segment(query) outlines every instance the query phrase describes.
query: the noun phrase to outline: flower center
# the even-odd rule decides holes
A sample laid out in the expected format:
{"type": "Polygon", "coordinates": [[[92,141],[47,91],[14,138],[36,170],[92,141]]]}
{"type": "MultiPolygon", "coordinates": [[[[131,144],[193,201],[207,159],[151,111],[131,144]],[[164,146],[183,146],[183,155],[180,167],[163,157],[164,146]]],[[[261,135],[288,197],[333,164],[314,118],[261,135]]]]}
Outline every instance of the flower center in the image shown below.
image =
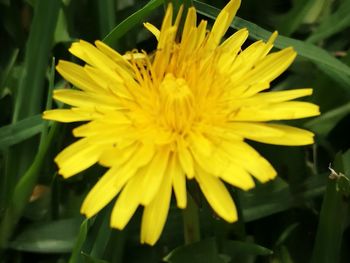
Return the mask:
{"type": "Polygon", "coordinates": [[[167,73],[160,86],[160,91],[162,110],[164,112],[160,113],[165,116],[166,125],[170,127],[174,131],[178,133],[184,133],[190,126],[192,122],[193,116],[193,95],[185,79],[181,78],[177,78],[171,73],[167,73]]]}

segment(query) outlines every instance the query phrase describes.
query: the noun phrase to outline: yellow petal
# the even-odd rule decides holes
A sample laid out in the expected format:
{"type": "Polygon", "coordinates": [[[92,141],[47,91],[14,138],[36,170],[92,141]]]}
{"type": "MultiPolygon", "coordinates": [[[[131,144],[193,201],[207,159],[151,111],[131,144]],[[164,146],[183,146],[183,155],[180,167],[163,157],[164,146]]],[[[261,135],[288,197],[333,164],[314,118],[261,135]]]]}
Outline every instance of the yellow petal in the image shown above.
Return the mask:
{"type": "Polygon", "coordinates": [[[164,227],[168,213],[171,197],[171,176],[163,176],[163,182],[162,182],[158,192],[153,199],[153,201],[149,205],[145,206],[142,218],[141,235],[141,243],[146,243],[152,245],[154,245],[159,238],[162,231],[164,227]]]}
{"type": "Polygon", "coordinates": [[[59,167],[59,173],[66,178],[71,176],[82,171],[91,166],[97,162],[101,154],[106,147],[105,145],[94,145],[89,143],[87,139],[82,139],[72,144],[59,153],[55,159],[55,161],[59,167]]]}
{"type": "Polygon", "coordinates": [[[309,88],[304,88],[306,89],[294,89],[292,90],[278,91],[262,92],[255,95],[245,100],[245,104],[253,105],[269,103],[274,103],[283,102],[287,101],[306,96],[312,95],[313,90],[309,88]]]}
{"type": "Polygon", "coordinates": [[[139,201],[140,195],[140,185],[142,177],[141,178],[142,174],[138,174],[130,180],[122,191],[116,202],[115,206],[113,208],[111,218],[111,227],[119,229],[123,229],[129,221],[132,216],[135,212],[140,203],[139,201]]]}
{"type": "Polygon", "coordinates": [[[197,19],[196,11],[195,8],[191,7],[190,9],[189,7],[187,14],[183,30],[182,35],[182,40],[187,39],[185,38],[191,37],[190,34],[189,35],[191,29],[196,27],[197,19]]]}
{"type": "Polygon", "coordinates": [[[97,106],[101,106],[99,107],[104,108],[115,109],[118,104],[118,101],[113,97],[115,96],[107,96],[103,94],[89,94],[89,93],[76,90],[61,89],[59,90],[55,90],[54,93],[54,97],[55,99],[65,103],[76,107],[89,108],[95,109],[96,107],[97,106]]]}
{"type": "Polygon", "coordinates": [[[194,176],[198,182],[202,192],[213,209],[219,216],[228,222],[233,222],[237,220],[237,211],[234,203],[231,197],[224,184],[216,177],[204,172],[200,171],[194,176]]]}
{"type": "Polygon", "coordinates": [[[116,51],[101,41],[97,40],[95,43],[96,47],[103,53],[106,55],[115,62],[125,67],[126,68],[131,69],[130,65],[124,57],[116,51]]]}
{"type": "Polygon", "coordinates": [[[208,46],[207,46],[209,49],[216,48],[224,34],[225,34],[231,23],[240,5],[241,0],[231,0],[222,10],[219,14],[215,20],[215,22],[209,36],[208,42],[208,46]]]}
{"type": "Polygon", "coordinates": [[[131,145],[121,149],[118,147],[114,147],[104,151],[101,155],[99,159],[99,163],[102,165],[107,167],[118,166],[118,167],[126,162],[131,159],[131,158],[139,148],[139,147],[136,143],[131,144],[131,145]]]}
{"type": "Polygon", "coordinates": [[[56,109],[54,110],[44,111],[43,114],[43,119],[49,120],[53,120],[66,123],[72,122],[92,120],[100,116],[100,115],[94,112],[84,111],[79,110],[63,109],[56,109]]]}
{"type": "Polygon", "coordinates": [[[85,41],[81,40],[78,42],[74,42],[71,46],[69,50],[72,54],[83,60],[89,64],[107,72],[109,72],[116,67],[116,63],[106,55],[93,45],[85,41]]]}
{"type": "Polygon", "coordinates": [[[259,123],[239,122],[233,122],[229,124],[229,126],[233,133],[237,134],[243,137],[248,139],[262,137],[262,138],[267,137],[271,138],[272,137],[276,137],[285,135],[283,134],[285,133],[281,131],[272,127],[267,124],[263,123],[259,123]]]}
{"type": "Polygon", "coordinates": [[[222,144],[222,146],[229,155],[235,162],[239,162],[240,165],[251,174],[261,182],[266,182],[274,178],[277,174],[276,172],[269,162],[264,158],[250,146],[243,142],[239,143],[240,142],[228,143],[222,144]]]}
{"type": "Polygon", "coordinates": [[[109,203],[119,192],[120,188],[115,187],[116,173],[118,168],[113,168],[108,170],[90,191],[84,201],[81,208],[81,213],[87,215],[85,216],[89,218],[93,216],[97,213],[109,203]]]}
{"type": "Polygon", "coordinates": [[[147,23],[143,23],[144,27],[149,31],[155,36],[158,41],[159,39],[160,32],[159,29],[155,27],[155,26],[150,23],[146,22],[147,23]]]}
{"type": "Polygon", "coordinates": [[[232,121],[258,121],[285,120],[296,119],[309,117],[316,116],[320,114],[318,106],[314,104],[306,102],[294,101],[283,102],[274,104],[250,106],[245,107],[241,107],[239,111],[234,113],[231,118],[232,121]]]}
{"type": "Polygon", "coordinates": [[[249,173],[241,166],[237,164],[231,163],[230,164],[220,175],[220,178],[232,185],[241,189],[246,190],[252,189],[255,185],[254,181],[249,173]]]}
{"type": "Polygon", "coordinates": [[[144,174],[143,183],[141,186],[142,191],[141,204],[147,206],[154,198],[159,189],[161,183],[164,177],[169,175],[164,175],[168,165],[169,152],[167,148],[158,149],[153,158],[145,169],[148,171],[144,174]]]}
{"type": "Polygon", "coordinates": [[[185,174],[181,168],[180,164],[176,155],[173,155],[170,159],[168,169],[168,174],[165,176],[168,176],[172,178],[172,183],[175,195],[177,202],[177,206],[180,208],[184,208],[188,205],[187,204],[186,179],[185,174]]]}
{"type": "Polygon", "coordinates": [[[183,170],[188,178],[191,179],[194,177],[194,167],[193,160],[192,156],[185,143],[183,139],[179,139],[178,142],[178,148],[177,146],[178,152],[178,156],[180,164],[183,170]]]}
{"type": "MultiPolygon", "coordinates": [[[[242,85],[243,82],[248,85],[253,84],[259,82],[270,82],[276,78],[288,68],[294,60],[297,54],[292,48],[285,48],[285,49],[268,55],[262,60],[250,71],[240,80],[242,85]]],[[[250,96],[261,91],[259,90],[250,89],[246,91],[246,96],[250,96]]]]}
{"type": "MultiPolygon", "coordinates": [[[[134,176],[135,173],[139,173],[144,172],[139,169],[140,168],[148,164],[152,159],[155,152],[154,146],[150,144],[144,144],[146,145],[139,146],[139,149],[135,151],[137,152],[130,158],[130,160],[126,162],[120,167],[118,171],[119,175],[117,178],[116,183],[115,182],[116,187],[122,187],[130,178],[134,176]]],[[[140,180],[138,185],[140,190],[142,181],[140,180]]]]}
{"type": "Polygon", "coordinates": [[[85,69],[81,66],[77,65],[74,63],[62,60],[61,59],[56,67],[56,70],[68,81],[78,88],[85,91],[102,91],[103,89],[88,76],[84,70],[85,69]]]}
{"type": "Polygon", "coordinates": [[[314,143],[314,138],[313,140],[314,134],[306,130],[293,127],[285,125],[271,124],[267,124],[265,125],[278,131],[282,134],[278,136],[270,136],[264,135],[260,136],[258,132],[252,136],[246,138],[265,143],[280,145],[291,146],[296,146],[312,144],[314,143]]]}
{"type": "Polygon", "coordinates": [[[191,148],[196,152],[200,153],[201,155],[208,156],[213,152],[213,147],[215,146],[211,144],[213,143],[201,133],[199,132],[191,132],[189,135],[189,143],[191,148]]]}

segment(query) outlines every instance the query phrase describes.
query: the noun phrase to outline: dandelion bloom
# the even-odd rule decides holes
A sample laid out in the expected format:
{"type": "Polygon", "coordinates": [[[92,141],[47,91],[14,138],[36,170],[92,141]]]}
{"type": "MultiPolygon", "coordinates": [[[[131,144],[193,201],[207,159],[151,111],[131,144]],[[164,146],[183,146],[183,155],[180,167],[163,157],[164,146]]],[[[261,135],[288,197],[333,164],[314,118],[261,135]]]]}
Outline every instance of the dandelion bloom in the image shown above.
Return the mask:
{"type": "Polygon", "coordinates": [[[229,222],[237,221],[236,208],[224,182],[244,190],[252,189],[255,184],[253,177],[263,183],[276,177],[276,172],[267,160],[246,143],[245,139],[277,145],[305,145],[313,143],[313,134],[306,130],[267,121],[295,119],[319,115],[319,107],[311,103],[291,100],[312,94],[312,89],[300,89],[284,91],[262,92],[269,88],[269,83],[286,70],[297,55],[291,47],[269,54],[277,34],[273,34],[267,42],[258,41],[241,51],[241,47],[248,36],[248,30],[242,29],[223,41],[222,40],[240,4],[239,0],[231,0],[220,13],[211,30],[207,30],[207,21],[202,20],[197,26],[196,9],[189,8],[182,32],[178,30],[181,18],[181,8],[173,23],[173,6],[168,7],[160,30],[148,23],[144,25],[158,40],[157,49],[152,57],[146,53],[130,52],[122,56],[100,41],[95,41],[95,46],[84,41],[74,42],[69,50],[74,55],[87,63],[83,67],[67,61],[60,61],[57,67],[58,72],[78,89],[61,89],[54,92],[55,99],[72,106],[70,109],[57,109],[44,112],[44,118],[64,122],[89,121],[73,130],[73,135],[82,138],[65,149],[55,159],[61,175],[66,178],[74,175],[97,163],[109,168],[89,193],[83,203],[81,212],[91,218],[118,195],[111,217],[111,227],[123,229],[139,206],[144,206],[141,231],[141,243],[153,244],[158,240],[166,221],[173,189],[178,208],[185,208],[187,203],[186,179],[195,179],[211,207],[220,217],[229,222]]]}

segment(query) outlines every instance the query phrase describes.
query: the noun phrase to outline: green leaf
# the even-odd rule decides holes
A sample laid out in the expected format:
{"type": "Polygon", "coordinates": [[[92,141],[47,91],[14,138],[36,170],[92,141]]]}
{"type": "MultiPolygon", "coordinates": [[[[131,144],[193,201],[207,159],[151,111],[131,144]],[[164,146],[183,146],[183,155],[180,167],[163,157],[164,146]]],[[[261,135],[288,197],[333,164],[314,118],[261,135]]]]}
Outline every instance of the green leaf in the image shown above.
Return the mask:
{"type": "MultiPolygon", "coordinates": [[[[278,36],[274,44],[274,46],[281,49],[291,46],[295,49],[299,56],[303,57],[311,61],[317,65],[320,63],[324,65],[323,69],[326,70],[328,69],[335,70],[340,73],[350,76],[350,67],[345,64],[339,60],[335,58],[323,49],[308,43],[298,40],[282,36],[278,36]]],[[[272,33],[264,29],[253,23],[238,17],[236,17],[230,27],[237,29],[247,28],[249,31],[249,35],[254,39],[261,39],[266,40],[270,37],[272,33]]],[[[215,19],[218,14],[220,10],[214,7],[200,2],[196,0],[194,2],[197,9],[199,13],[208,17],[215,19]]]]}
{"type": "Polygon", "coordinates": [[[17,250],[30,252],[45,253],[65,253],[70,252],[74,245],[75,238],[78,233],[81,220],[80,218],[71,218],[69,219],[64,219],[50,222],[46,223],[39,223],[31,225],[24,229],[10,244],[10,248],[17,250]]]}
{"type": "Polygon", "coordinates": [[[92,257],[89,255],[85,253],[82,253],[83,258],[85,263],[108,263],[108,261],[107,261],[93,257],[92,257]]]}
{"type": "MultiPolygon", "coordinates": [[[[327,189],[325,193],[320,214],[319,222],[311,263],[320,263],[339,262],[340,250],[342,241],[342,237],[347,217],[348,204],[344,202],[342,192],[337,190],[337,182],[339,178],[330,176],[327,183],[327,189]]],[[[334,170],[338,173],[344,170],[344,160],[349,162],[350,151],[348,151],[345,156],[346,156],[345,160],[341,154],[337,154],[334,165],[334,170]]]]}
{"type": "Polygon", "coordinates": [[[44,85],[45,75],[50,56],[51,49],[53,42],[55,29],[61,2],[60,0],[53,0],[49,1],[36,1],[35,4],[34,17],[31,25],[31,29],[26,48],[25,57],[25,61],[23,75],[21,79],[17,95],[13,119],[14,123],[15,122],[28,116],[35,115],[41,111],[42,100],[44,91],[44,85]]]}
{"type": "Polygon", "coordinates": [[[136,25],[141,23],[141,22],[145,21],[145,18],[155,9],[161,5],[162,5],[163,1],[164,0],[151,0],[142,8],[138,10],[138,11],[131,15],[114,28],[103,40],[105,43],[111,46],[115,45],[119,39],[123,36],[131,29],[136,25]]]}
{"type": "Polygon", "coordinates": [[[225,263],[224,258],[220,257],[215,239],[206,239],[189,245],[183,246],[176,248],[167,255],[163,260],[170,263],[201,263],[205,262],[220,263],[225,263]]]}
{"type": "Polygon", "coordinates": [[[41,132],[44,126],[44,122],[40,114],[27,118],[13,124],[7,125],[0,128],[0,149],[3,149],[32,137],[33,136],[41,132]]]}
{"type": "Polygon", "coordinates": [[[105,37],[113,28],[115,26],[116,16],[115,18],[116,6],[115,8],[116,1],[112,0],[102,0],[98,1],[97,0],[98,18],[100,33],[101,38],[105,37]]]}
{"type": "Polygon", "coordinates": [[[321,175],[312,177],[304,183],[299,185],[292,193],[288,184],[278,177],[274,181],[263,184],[247,192],[240,191],[240,198],[243,210],[243,215],[245,222],[256,220],[288,209],[292,206],[299,204],[322,194],[325,190],[324,181],[325,176],[321,175]]]}
{"type": "Polygon", "coordinates": [[[275,245],[276,247],[280,246],[285,243],[288,238],[291,234],[299,225],[299,223],[294,223],[290,225],[281,233],[281,234],[277,240],[275,245]]]}
{"type": "Polygon", "coordinates": [[[69,261],[69,263],[74,263],[79,262],[79,259],[81,254],[81,250],[87,236],[89,220],[87,219],[86,219],[81,223],[79,233],[74,245],[69,261]]]}
{"type": "Polygon", "coordinates": [[[283,18],[280,25],[279,30],[282,34],[284,34],[288,36],[290,35],[303,23],[304,19],[313,6],[315,1],[313,0],[300,0],[296,1],[293,1],[294,4],[292,9],[287,13],[282,15],[283,18]]]}
{"type": "Polygon", "coordinates": [[[224,240],[221,244],[221,252],[229,256],[230,256],[231,260],[230,262],[248,262],[249,258],[252,256],[265,256],[272,255],[273,251],[262,246],[252,243],[248,242],[236,241],[228,240],[224,240]]]}
{"type": "Polygon", "coordinates": [[[338,8],[334,13],[322,20],[321,24],[319,25],[313,33],[307,40],[309,42],[316,42],[322,40],[342,31],[347,28],[350,24],[350,15],[349,17],[350,9],[350,1],[342,1],[338,8]]]}
{"type": "Polygon", "coordinates": [[[57,123],[54,123],[51,128],[49,133],[46,139],[42,143],[37,154],[35,156],[34,160],[28,169],[22,177],[18,180],[14,190],[11,197],[11,201],[9,205],[5,211],[2,219],[0,222],[0,249],[6,247],[9,239],[15,226],[19,220],[27,203],[37,181],[43,165],[46,156],[48,151],[53,143],[54,139],[57,135],[58,129],[57,123]]]}
{"type": "Polygon", "coordinates": [[[10,58],[5,68],[1,73],[0,71],[0,99],[3,95],[3,92],[7,81],[9,77],[10,73],[14,66],[17,59],[18,53],[19,53],[19,49],[14,49],[11,53],[10,58]]]}
{"type": "Polygon", "coordinates": [[[62,8],[59,11],[59,13],[55,30],[54,35],[54,43],[65,42],[73,41],[69,34],[67,24],[67,18],[62,8]]]}
{"type": "Polygon", "coordinates": [[[304,124],[304,128],[305,127],[313,131],[318,135],[323,136],[327,136],[329,133],[338,123],[340,121],[346,116],[350,113],[350,102],[337,108],[322,114],[318,117],[311,120],[304,124]]]}

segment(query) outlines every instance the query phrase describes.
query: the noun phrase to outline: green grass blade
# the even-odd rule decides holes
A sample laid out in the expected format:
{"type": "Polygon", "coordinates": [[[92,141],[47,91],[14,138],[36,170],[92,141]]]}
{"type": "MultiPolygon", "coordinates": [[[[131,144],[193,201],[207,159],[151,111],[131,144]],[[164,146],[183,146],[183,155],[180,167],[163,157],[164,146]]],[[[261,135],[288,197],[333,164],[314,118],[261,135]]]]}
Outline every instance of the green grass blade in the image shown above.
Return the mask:
{"type": "Polygon", "coordinates": [[[315,132],[319,135],[323,136],[327,136],[329,133],[338,123],[340,121],[346,116],[350,113],[350,102],[346,104],[332,110],[324,113],[320,116],[311,120],[305,124],[303,125],[307,128],[315,132]]]}
{"type": "Polygon", "coordinates": [[[69,219],[64,219],[42,223],[42,222],[33,224],[28,226],[21,232],[16,237],[12,242],[11,240],[9,247],[14,250],[31,252],[44,253],[69,253],[72,249],[74,245],[74,239],[78,233],[81,220],[81,218],[67,218],[69,219]]]}
{"type": "Polygon", "coordinates": [[[114,46],[122,36],[123,36],[131,29],[136,25],[141,23],[145,21],[145,19],[152,11],[158,7],[163,4],[163,0],[151,0],[142,8],[127,18],[114,28],[103,40],[105,43],[111,46],[114,46]]]}
{"type": "Polygon", "coordinates": [[[84,243],[87,236],[88,231],[88,227],[89,221],[90,220],[86,219],[81,223],[79,233],[77,238],[68,263],[74,263],[81,262],[80,258],[81,258],[82,247],[84,243]]]}
{"type": "MultiPolygon", "coordinates": [[[[338,183],[340,178],[332,178],[328,179],[326,194],[325,193],[321,210],[318,228],[311,262],[314,263],[320,263],[339,262],[340,251],[343,233],[345,226],[348,208],[348,204],[344,201],[342,192],[338,188],[338,183]]],[[[348,158],[344,159],[344,155],[350,157],[350,151],[348,151],[346,155],[337,154],[335,161],[334,170],[338,173],[344,171],[344,163],[350,159],[348,158]]]]}
{"type": "Polygon", "coordinates": [[[116,1],[112,0],[99,0],[98,2],[97,0],[98,15],[99,21],[98,19],[99,24],[100,34],[101,38],[105,37],[113,28],[115,26],[116,20],[115,14],[116,10],[116,6],[115,5],[116,1]]]}
{"type": "Polygon", "coordinates": [[[41,110],[44,88],[45,73],[48,64],[54,36],[55,29],[61,2],[60,0],[52,0],[50,1],[36,1],[35,4],[34,16],[29,37],[27,44],[23,76],[22,76],[17,96],[13,118],[14,122],[32,115],[38,114],[41,110]]]}
{"type": "Polygon", "coordinates": [[[45,160],[47,153],[51,146],[57,134],[58,129],[58,125],[54,123],[51,128],[47,138],[43,143],[43,145],[40,149],[31,165],[24,175],[20,179],[17,184],[12,195],[12,199],[0,223],[0,250],[7,246],[8,239],[9,239],[16,224],[20,218],[36,183],[45,160]]]}
{"type": "Polygon", "coordinates": [[[343,1],[342,3],[336,11],[332,14],[326,18],[322,20],[321,24],[319,25],[313,33],[307,40],[308,42],[312,42],[312,43],[320,41],[333,35],[345,29],[350,26],[350,15],[349,17],[350,9],[350,1],[343,1]]]}
{"type": "Polygon", "coordinates": [[[5,89],[6,82],[9,76],[12,69],[13,68],[18,56],[19,50],[20,49],[14,49],[11,54],[9,61],[5,69],[0,74],[0,95],[1,97],[4,87],[5,89]]]}
{"type": "Polygon", "coordinates": [[[0,149],[3,149],[32,137],[33,136],[41,132],[44,126],[44,122],[42,119],[40,114],[32,116],[22,120],[16,123],[4,126],[0,128],[0,149]]]}
{"type": "Polygon", "coordinates": [[[310,178],[312,180],[307,180],[291,193],[290,186],[281,179],[277,178],[273,181],[260,186],[247,192],[240,192],[240,198],[242,205],[242,211],[245,222],[253,221],[289,209],[292,205],[297,205],[311,199],[324,193],[325,188],[323,175],[321,175],[310,178]]]}
{"type": "MultiPolygon", "coordinates": [[[[323,49],[308,43],[299,40],[286,37],[282,36],[278,36],[274,44],[274,46],[281,49],[291,46],[297,51],[298,55],[303,57],[311,61],[316,64],[322,63],[324,67],[320,69],[326,70],[328,69],[335,70],[340,73],[350,76],[350,67],[345,64],[331,55],[323,49]]],[[[231,25],[233,28],[237,29],[248,28],[250,36],[254,39],[261,39],[266,40],[270,37],[272,33],[264,29],[253,23],[238,17],[236,17],[231,25]]],[[[196,7],[199,13],[210,18],[215,19],[219,13],[220,10],[212,6],[202,3],[198,1],[194,1],[196,7]]]]}
{"type": "Polygon", "coordinates": [[[281,24],[279,28],[280,33],[289,36],[301,25],[308,13],[316,2],[315,0],[300,0],[298,1],[293,1],[294,5],[292,9],[286,14],[283,14],[283,19],[281,24]]]}
{"type": "MultiPolygon", "coordinates": [[[[33,21],[32,21],[28,40],[26,44],[25,56],[22,74],[15,99],[14,111],[12,121],[13,124],[28,117],[35,115],[41,112],[44,98],[44,85],[47,68],[50,56],[58,14],[61,3],[61,0],[53,0],[51,1],[36,1],[35,4],[33,21]]],[[[38,141],[34,140],[27,140],[10,148],[7,156],[6,167],[7,186],[6,191],[6,196],[13,195],[16,185],[22,176],[29,170],[39,170],[40,168],[33,167],[33,159],[37,154],[38,141]]],[[[8,222],[11,224],[16,222],[16,220],[8,222]]],[[[21,207],[15,214],[22,211],[21,207]]],[[[9,237],[4,235],[3,240],[9,237]]]]}

